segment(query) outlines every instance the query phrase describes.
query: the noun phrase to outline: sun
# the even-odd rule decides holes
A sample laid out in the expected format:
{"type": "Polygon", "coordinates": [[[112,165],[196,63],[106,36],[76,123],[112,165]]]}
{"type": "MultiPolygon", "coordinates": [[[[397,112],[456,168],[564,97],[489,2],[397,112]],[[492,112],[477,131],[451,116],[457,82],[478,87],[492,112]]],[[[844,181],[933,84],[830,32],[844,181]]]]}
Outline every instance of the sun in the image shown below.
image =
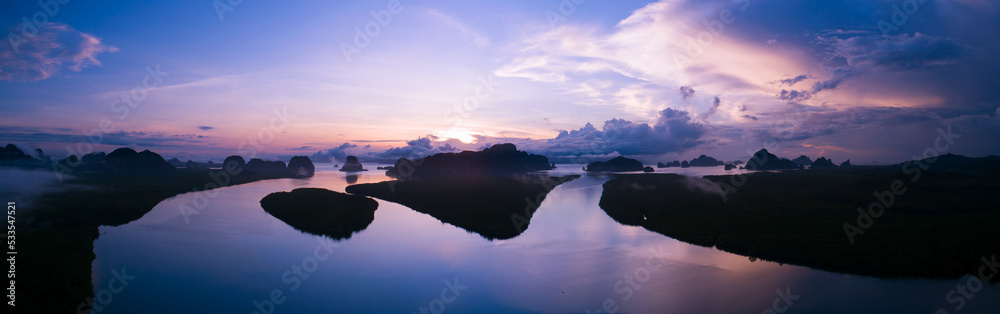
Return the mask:
{"type": "Polygon", "coordinates": [[[438,137],[437,141],[446,141],[450,139],[455,139],[460,141],[465,144],[471,144],[477,142],[477,135],[484,135],[480,132],[478,132],[462,129],[449,129],[445,130],[439,130],[434,132],[434,135],[438,137]]]}

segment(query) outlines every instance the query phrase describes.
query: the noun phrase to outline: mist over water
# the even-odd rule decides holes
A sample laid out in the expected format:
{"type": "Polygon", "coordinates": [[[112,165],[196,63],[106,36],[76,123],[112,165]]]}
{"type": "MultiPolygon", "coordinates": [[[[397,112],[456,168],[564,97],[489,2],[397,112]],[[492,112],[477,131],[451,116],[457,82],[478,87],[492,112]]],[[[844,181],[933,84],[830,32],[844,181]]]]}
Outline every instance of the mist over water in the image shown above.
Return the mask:
{"type": "Polygon", "coordinates": [[[42,170],[27,170],[15,168],[6,168],[0,167],[0,196],[3,202],[16,202],[19,210],[30,210],[30,204],[43,194],[57,189],[66,187],[60,186],[60,182],[54,172],[42,170]]]}

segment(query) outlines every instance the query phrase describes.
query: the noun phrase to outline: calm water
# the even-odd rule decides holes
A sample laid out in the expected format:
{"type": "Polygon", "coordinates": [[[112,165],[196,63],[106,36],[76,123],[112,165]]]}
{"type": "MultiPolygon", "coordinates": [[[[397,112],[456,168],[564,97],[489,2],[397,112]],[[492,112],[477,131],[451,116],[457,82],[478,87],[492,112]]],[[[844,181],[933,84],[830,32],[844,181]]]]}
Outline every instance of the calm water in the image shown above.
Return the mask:
{"type": "MultiPolygon", "coordinates": [[[[421,307],[450,312],[595,312],[611,301],[622,312],[669,313],[724,312],[760,313],[773,307],[779,288],[797,296],[787,313],[822,312],[933,312],[941,307],[953,313],[957,303],[949,304],[945,297],[958,284],[965,284],[969,277],[951,280],[889,280],[827,272],[755,260],[709,248],[690,245],[644,229],[617,224],[597,206],[606,176],[586,176],[557,187],[543,202],[524,234],[510,240],[490,241],[397,204],[380,200],[373,224],[349,239],[335,242],[298,231],[265,213],[257,202],[268,193],[303,187],[321,187],[342,192],[348,184],[346,174],[322,164],[314,178],[273,180],[220,189],[209,199],[192,192],[163,201],[141,219],[120,227],[103,227],[95,245],[96,259],[92,267],[96,294],[107,288],[115,270],[135,277],[104,307],[102,313],[250,313],[258,310],[255,301],[269,311],[271,293],[277,289],[282,293],[273,307],[275,313],[317,313],[354,312],[419,313],[421,307]],[[186,222],[178,206],[208,200],[208,205],[186,222]]],[[[1000,286],[985,286],[966,301],[960,313],[993,312],[1000,308],[1000,286]]],[[[727,171],[715,168],[657,169],[693,175],[721,174],[727,171]]],[[[370,170],[358,176],[357,183],[378,182],[388,179],[371,164],[370,170]]],[[[579,165],[566,165],[552,173],[581,173],[579,165]]]]}

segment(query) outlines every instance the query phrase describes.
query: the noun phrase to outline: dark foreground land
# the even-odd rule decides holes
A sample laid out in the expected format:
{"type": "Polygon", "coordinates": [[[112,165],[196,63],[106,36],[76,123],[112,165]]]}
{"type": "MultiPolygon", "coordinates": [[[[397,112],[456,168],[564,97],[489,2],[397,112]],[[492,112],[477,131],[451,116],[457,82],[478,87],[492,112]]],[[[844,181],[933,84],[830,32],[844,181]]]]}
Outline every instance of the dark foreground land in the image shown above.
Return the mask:
{"type": "Polygon", "coordinates": [[[521,234],[527,229],[531,216],[552,189],[579,176],[552,177],[533,175],[522,175],[518,176],[462,176],[415,178],[397,181],[352,185],[345,188],[348,193],[369,196],[401,204],[414,210],[431,215],[439,220],[478,234],[487,239],[509,239],[521,234]]]}
{"type": "Polygon", "coordinates": [[[352,234],[363,230],[369,226],[374,219],[374,214],[378,206],[378,202],[367,197],[342,193],[320,188],[300,188],[287,192],[275,192],[264,197],[260,202],[263,209],[268,213],[298,230],[312,234],[326,236],[336,240],[349,239],[352,234]]]}
{"type": "MultiPolygon", "coordinates": [[[[244,171],[236,173],[202,168],[198,169],[180,169],[159,173],[91,173],[79,177],[69,176],[60,185],[60,189],[43,195],[28,208],[22,208],[18,222],[18,273],[17,308],[34,313],[67,313],[88,312],[93,303],[92,264],[94,259],[93,242],[99,235],[98,226],[117,226],[139,219],[164,199],[187,192],[241,184],[267,179],[295,177],[291,174],[244,171]]],[[[190,211],[190,219],[197,219],[196,212],[190,211]]],[[[198,210],[192,203],[191,209],[198,210]]]]}
{"type": "Polygon", "coordinates": [[[1000,181],[1000,157],[975,158],[947,155],[937,159],[885,167],[851,167],[823,170],[795,170],[778,173],[762,172],[741,176],[708,176],[704,178],[715,184],[676,175],[620,175],[605,184],[600,206],[614,219],[624,224],[635,225],[687,242],[756,258],[832,271],[884,277],[955,277],[975,273],[1000,252],[1000,181]],[[724,194],[712,189],[717,184],[730,191],[724,194]]]}

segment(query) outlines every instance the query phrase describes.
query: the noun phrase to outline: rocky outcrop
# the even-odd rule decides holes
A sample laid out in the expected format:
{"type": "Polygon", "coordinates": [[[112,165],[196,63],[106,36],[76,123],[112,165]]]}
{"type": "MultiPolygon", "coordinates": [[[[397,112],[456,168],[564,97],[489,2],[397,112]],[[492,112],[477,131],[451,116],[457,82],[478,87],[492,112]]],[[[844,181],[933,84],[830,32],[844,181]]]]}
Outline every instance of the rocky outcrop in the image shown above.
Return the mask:
{"type": "Polygon", "coordinates": [[[594,162],[587,165],[585,169],[587,171],[608,171],[615,172],[638,171],[643,171],[644,168],[641,162],[637,160],[628,158],[622,156],[618,156],[606,162],[594,162]]]}
{"type": "Polygon", "coordinates": [[[391,169],[386,171],[387,175],[397,177],[431,177],[454,176],[503,176],[521,174],[541,170],[549,170],[553,168],[545,156],[537,155],[518,150],[514,144],[507,143],[494,145],[481,151],[465,151],[458,153],[441,153],[415,160],[400,158],[391,169]]]}
{"type": "Polygon", "coordinates": [[[246,169],[250,171],[259,172],[274,173],[285,172],[287,169],[285,163],[282,161],[265,161],[261,159],[257,158],[251,158],[246,165],[246,169]]]}
{"type": "Polygon", "coordinates": [[[309,157],[303,156],[293,156],[286,167],[292,175],[296,177],[310,177],[314,175],[315,171],[314,165],[309,157]]]}
{"type": "Polygon", "coordinates": [[[798,169],[799,165],[792,161],[787,159],[779,158],[777,156],[770,153],[765,149],[761,149],[754,154],[750,161],[747,162],[746,169],[753,170],[775,170],[798,169]]]}
{"type": "Polygon", "coordinates": [[[234,155],[226,158],[223,162],[223,170],[234,174],[238,174],[246,170],[246,162],[244,158],[238,155],[234,155]]]}
{"type": "Polygon", "coordinates": [[[186,163],[185,163],[176,158],[177,157],[167,160],[167,162],[175,167],[182,167],[186,166],[186,163]]]}
{"type": "Polygon", "coordinates": [[[852,165],[849,159],[839,165],[842,167],[848,167],[852,166],[852,165]]]}
{"type": "Polygon", "coordinates": [[[798,165],[801,166],[809,166],[813,164],[813,161],[808,157],[804,155],[800,155],[799,157],[793,160],[792,161],[798,165]]]}
{"type": "Polygon", "coordinates": [[[690,166],[699,167],[712,167],[725,164],[723,162],[711,157],[704,155],[700,155],[699,157],[692,160],[689,164],[690,166]]]}
{"type": "Polygon", "coordinates": [[[146,150],[138,152],[130,148],[119,148],[106,155],[103,161],[105,167],[109,170],[114,172],[133,173],[151,173],[166,172],[175,170],[174,166],[168,163],[159,154],[146,150]]]}
{"type": "Polygon", "coordinates": [[[810,169],[830,169],[838,167],[833,163],[831,159],[828,159],[824,157],[820,157],[810,164],[810,169]]]}
{"type": "Polygon", "coordinates": [[[354,156],[347,156],[346,161],[344,165],[340,170],[341,171],[366,171],[366,169],[363,169],[363,165],[359,162],[358,158],[354,156]]]}
{"type": "Polygon", "coordinates": [[[26,155],[23,151],[13,144],[8,144],[4,147],[0,147],[0,165],[23,166],[32,166],[37,164],[40,162],[30,155],[26,155]]]}

